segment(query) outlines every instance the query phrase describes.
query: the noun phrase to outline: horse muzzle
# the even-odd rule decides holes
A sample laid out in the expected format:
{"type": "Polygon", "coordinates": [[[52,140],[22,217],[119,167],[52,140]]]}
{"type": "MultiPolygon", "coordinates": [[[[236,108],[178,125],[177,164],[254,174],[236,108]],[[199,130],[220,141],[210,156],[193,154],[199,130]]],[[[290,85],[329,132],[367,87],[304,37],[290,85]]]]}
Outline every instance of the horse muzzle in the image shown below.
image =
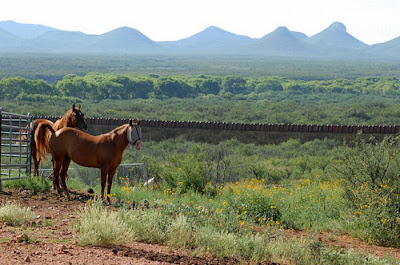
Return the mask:
{"type": "Polygon", "coordinates": [[[142,146],[142,141],[140,140],[138,140],[135,145],[137,150],[141,150],[142,146]]]}

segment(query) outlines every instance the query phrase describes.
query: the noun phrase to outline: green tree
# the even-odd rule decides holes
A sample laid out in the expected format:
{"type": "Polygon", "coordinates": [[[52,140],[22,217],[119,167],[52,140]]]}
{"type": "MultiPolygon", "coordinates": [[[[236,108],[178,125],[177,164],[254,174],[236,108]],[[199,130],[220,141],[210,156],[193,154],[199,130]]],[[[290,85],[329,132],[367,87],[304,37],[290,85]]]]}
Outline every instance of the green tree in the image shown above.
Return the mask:
{"type": "Polygon", "coordinates": [[[19,77],[6,77],[8,78],[3,78],[0,82],[1,94],[1,98],[4,99],[15,99],[21,92],[26,91],[30,91],[33,89],[32,88],[25,78],[19,77]]]}
{"type": "Polygon", "coordinates": [[[193,95],[193,89],[186,83],[181,80],[179,80],[169,77],[162,77],[157,79],[155,83],[155,88],[157,92],[158,90],[160,94],[169,97],[175,97],[182,98],[193,95]]]}
{"type": "Polygon", "coordinates": [[[280,81],[276,79],[267,79],[263,80],[255,86],[255,91],[259,93],[262,92],[264,92],[269,90],[276,91],[282,91],[283,89],[283,87],[280,81]]]}
{"type": "Polygon", "coordinates": [[[90,95],[93,89],[93,88],[90,83],[89,83],[82,77],[77,76],[72,74],[68,75],[66,75],[62,80],[58,81],[56,85],[57,89],[59,89],[64,96],[68,96],[75,97],[83,99],[88,98],[90,98],[89,93],[90,95]]]}
{"type": "Polygon", "coordinates": [[[228,76],[223,78],[221,86],[221,92],[224,93],[229,92],[227,93],[237,94],[242,93],[242,94],[246,93],[247,88],[246,85],[246,81],[244,78],[235,76],[228,76]]]}

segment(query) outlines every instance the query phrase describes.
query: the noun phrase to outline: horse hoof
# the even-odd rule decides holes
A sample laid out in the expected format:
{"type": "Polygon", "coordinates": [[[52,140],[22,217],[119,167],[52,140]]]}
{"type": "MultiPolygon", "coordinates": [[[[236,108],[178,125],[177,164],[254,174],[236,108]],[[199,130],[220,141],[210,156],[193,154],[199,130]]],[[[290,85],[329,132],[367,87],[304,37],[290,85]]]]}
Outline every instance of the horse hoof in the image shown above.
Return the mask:
{"type": "Polygon", "coordinates": [[[112,203],[108,200],[104,200],[104,198],[102,201],[103,205],[108,206],[112,205],[110,204],[112,203]]]}

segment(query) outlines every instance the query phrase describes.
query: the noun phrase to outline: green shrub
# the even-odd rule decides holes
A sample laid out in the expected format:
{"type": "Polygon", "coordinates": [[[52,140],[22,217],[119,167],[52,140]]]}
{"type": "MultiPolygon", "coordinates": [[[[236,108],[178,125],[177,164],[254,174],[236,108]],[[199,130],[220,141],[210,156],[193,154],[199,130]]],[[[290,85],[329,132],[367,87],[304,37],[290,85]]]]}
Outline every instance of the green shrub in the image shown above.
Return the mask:
{"type": "Polygon", "coordinates": [[[346,191],[346,197],[351,206],[353,207],[356,224],[353,228],[357,230],[355,233],[378,244],[395,247],[400,247],[400,136],[387,136],[381,141],[376,141],[373,137],[367,141],[360,135],[355,143],[355,147],[349,147],[342,153],[338,157],[335,167],[340,176],[345,179],[344,184],[346,191]]]}
{"type": "Polygon", "coordinates": [[[5,182],[4,183],[4,187],[5,187],[16,190],[21,188],[31,190],[35,193],[44,192],[46,192],[50,190],[50,182],[48,179],[41,177],[27,177],[20,179],[16,180],[12,180],[5,182]]]}
{"type": "Polygon", "coordinates": [[[207,181],[209,183],[210,177],[207,171],[206,161],[204,157],[207,155],[195,146],[192,151],[188,154],[180,156],[176,155],[171,158],[171,161],[173,165],[171,169],[168,171],[164,177],[164,179],[169,187],[172,188],[180,187],[180,193],[185,193],[191,190],[198,192],[204,192],[206,187],[207,181]]]}
{"type": "Polygon", "coordinates": [[[186,216],[180,214],[173,220],[167,230],[167,241],[168,245],[180,248],[185,248],[193,246],[194,237],[194,233],[193,229],[191,225],[188,221],[186,216]]]}
{"type": "Polygon", "coordinates": [[[169,216],[164,215],[160,212],[155,210],[137,210],[133,211],[120,211],[120,217],[129,228],[133,239],[149,243],[164,243],[166,240],[166,234],[171,221],[169,216]]]}
{"type": "Polygon", "coordinates": [[[77,234],[77,240],[80,245],[101,246],[109,247],[112,246],[121,245],[129,241],[132,237],[128,225],[119,218],[118,212],[112,211],[107,211],[100,202],[96,202],[82,209],[80,213],[81,219],[76,228],[77,234]]]}
{"type": "Polygon", "coordinates": [[[246,261],[250,261],[256,263],[260,261],[266,261],[270,259],[270,255],[269,250],[266,246],[269,240],[269,236],[266,234],[262,234],[250,235],[246,233],[240,234],[221,231],[208,226],[206,226],[197,228],[195,235],[195,241],[196,247],[204,253],[208,253],[220,257],[240,257],[246,261]]]}
{"type": "Polygon", "coordinates": [[[237,209],[238,215],[242,214],[250,217],[253,222],[258,223],[265,223],[271,220],[274,221],[280,220],[281,214],[279,210],[275,207],[274,207],[269,198],[265,197],[264,195],[257,192],[248,193],[238,196],[233,203],[233,208],[237,209]]]}
{"type": "Polygon", "coordinates": [[[11,202],[7,202],[6,204],[0,207],[0,221],[12,226],[17,226],[21,225],[25,223],[31,222],[35,219],[35,215],[32,213],[31,208],[27,207],[23,207],[19,204],[11,202]]]}

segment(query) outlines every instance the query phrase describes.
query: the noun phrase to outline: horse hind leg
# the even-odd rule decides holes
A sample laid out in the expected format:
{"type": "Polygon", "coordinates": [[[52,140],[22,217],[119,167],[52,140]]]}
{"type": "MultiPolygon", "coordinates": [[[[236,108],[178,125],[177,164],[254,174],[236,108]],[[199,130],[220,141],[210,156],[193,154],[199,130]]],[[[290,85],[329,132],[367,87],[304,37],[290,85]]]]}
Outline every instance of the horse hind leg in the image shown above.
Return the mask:
{"type": "Polygon", "coordinates": [[[34,174],[35,176],[39,176],[39,169],[40,159],[36,160],[34,160],[34,174]]]}
{"type": "Polygon", "coordinates": [[[62,194],[59,183],[60,170],[62,165],[62,163],[61,161],[59,162],[55,160],[54,159],[53,166],[53,184],[61,198],[62,194]]]}
{"type": "Polygon", "coordinates": [[[39,171],[40,157],[37,157],[36,149],[33,144],[32,149],[32,156],[34,163],[34,176],[39,176],[39,171]]]}
{"type": "MultiPolygon", "coordinates": [[[[52,179],[53,185],[53,189],[56,190],[57,188],[56,189],[56,184],[54,174],[54,172],[48,177],[52,179]]],[[[52,159],[51,161],[53,165],[54,168],[54,160],[52,159]]]]}
{"type": "Polygon", "coordinates": [[[66,184],[66,176],[71,160],[67,154],[64,158],[61,170],[60,177],[61,179],[61,183],[64,191],[69,201],[70,199],[70,198],[68,190],[66,184]]]}

